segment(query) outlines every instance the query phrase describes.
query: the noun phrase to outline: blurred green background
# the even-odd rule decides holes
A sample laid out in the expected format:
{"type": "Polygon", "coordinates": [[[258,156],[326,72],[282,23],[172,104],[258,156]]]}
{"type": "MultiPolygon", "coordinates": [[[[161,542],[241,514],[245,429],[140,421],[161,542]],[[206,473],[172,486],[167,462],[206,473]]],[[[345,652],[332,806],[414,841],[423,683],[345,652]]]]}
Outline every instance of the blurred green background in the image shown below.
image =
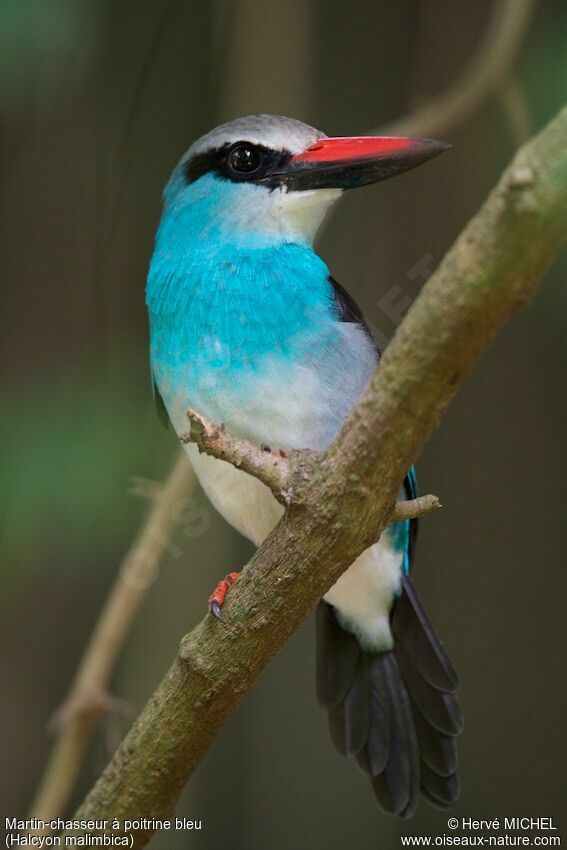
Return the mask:
{"type": "MultiPolygon", "coordinates": [[[[295,116],[334,134],[354,134],[383,126],[453,81],[482,38],[494,2],[455,0],[293,0],[281,1],[2,0],[0,7],[1,230],[3,410],[2,418],[0,675],[2,683],[1,815],[25,816],[48,753],[47,720],[63,697],[114,575],[148,507],[129,492],[132,476],[162,480],[177,451],[175,438],[160,427],[150,395],[144,285],[163,184],[189,142],[211,127],[240,114],[265,111],[295,116]]],[[[452,407],[418,463],[421,488],[441,495],[444,511],[423,521],[414,582],[461,675],[466,729],[460,740],[462,796],[453,813],[459,816],[552,816],[565,827],[564,717],[565,713],[564,640],[566,501],[565,488],[566,258],[554,265],[537,300],[505,328],[452,407]]],[[[379,813],[366,777],[333,751],[324,714],[315,704],[313,626],[310,619],[280,653],[224,729],[180,800],[177,814],[204,821],[201,833],[164,833],[154,839],[154,848],[398,848],[400,833],[446,833],[447,815],[423,803],[412,823],[397,822],[379,813]]],[[[345,197],[318,241],[321,253],[382,336],[390,337],[397,321],[395,306],[415,296],[423,281],[414,268],[433,268],[493,185],[520,140],[522,122],[537,130],[556,112],[567,90],[567,6],[563,0],[540,0],[516,64],[513,81],[522,121],[511,119],[510,98],[495,96],[447,136],[454,150],[426,168],[345,197]]],[[[206,532],[194,537],[177,528],[174,553],[166,557],[133,629],[113,681],[112,692],[139,709],[158,682],[183,635],[203,615],[207,595],[219,577],[243,564],[252,550],[209,506],[199,490],[192,506],[207,511],[206,532]]],[[[99,724],[73,801],[79,803],[128,726],[128,719],[112,716],[99,724]]]]}

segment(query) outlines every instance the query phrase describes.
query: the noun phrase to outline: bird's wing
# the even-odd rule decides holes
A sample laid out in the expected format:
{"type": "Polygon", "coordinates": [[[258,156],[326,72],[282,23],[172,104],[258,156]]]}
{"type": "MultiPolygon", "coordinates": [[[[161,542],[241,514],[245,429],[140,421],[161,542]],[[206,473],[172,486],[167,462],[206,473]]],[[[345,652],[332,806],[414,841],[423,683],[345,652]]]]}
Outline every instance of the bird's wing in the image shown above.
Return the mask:
{"type": "MultiPolygon", "coordinates": [[[[413,561],[418,530],[418,518],[412,518],[409,522],[409,531],[407,545],[407,550],[408,572],[410,571],[413,561]]],[[[408,472],[404,480],[404,489],[408,499],[413,499],[417,497],[418,493],[417,479],[415,468],[413,465],[408,472]]]]}
{"type": "Polygon", "coordinates": [[[334,299],[338,312],[339,321],[344,322],[358,324],[371,342],[379,359],[381,355],[381,351],[368,326],[364,318],[362,311],[355,301],[341,284],[329,274],[329,281],[331,285],[334,299]]]}
{"type": "MultiPolygon", "coordinates": [[[[337,307],[339,320],[343,322],[354,323],[358,325],[372,342],[379,360],[382,353],[365,320],[362,311],[355,301],[341,284],[330,275],[329,280],[332,287],[334,300],[337,307]]],[[[418,525],[418,520],[415,518],[409,521],[409,530],[407,542],[407,553],[408,573],[411,568],[417,535],[418,525]]],[[[412,465],[404,481],[404,489],[408,499],[414,499],[418,494],[417,480],[415,469],[412,465]]]]}
{"type": "Polygon", "coordinates": [[[169,428],[169,416],[163,399],[158,389],[156,381],[152,370],[151,372],[152,390],[153,397],[158,416],[165,428],[169,428]]]}

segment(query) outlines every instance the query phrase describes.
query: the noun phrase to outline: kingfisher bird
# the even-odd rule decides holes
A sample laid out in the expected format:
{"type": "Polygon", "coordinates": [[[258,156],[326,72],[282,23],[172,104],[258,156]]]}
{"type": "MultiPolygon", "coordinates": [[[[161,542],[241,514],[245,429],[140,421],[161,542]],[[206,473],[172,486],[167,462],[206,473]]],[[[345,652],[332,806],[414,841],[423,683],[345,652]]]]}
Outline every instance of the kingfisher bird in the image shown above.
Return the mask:
{"type": "MultiPolygon", "coordinates": [[[[264,114],[231,120],[195,141],[177,164],[164,191],[164,204],[147,281],[152,376],[157,400],[179,435],[186,432],[189,407],[251,442],[286,452],[297,449],[325,450],[337,434],[379,362],[380,352],[359,308],[313,249],[313,240],[328,208],[348,189],[381,181],[417,166],[451,147],[444,142],[397,137],[330,137],[299,120],[264,114]]],[[[459,795],[455,738],[463,726],[457,698],[458,678],[417,597],[410,579],[417,520],[390,524],[375,543],[358,557],[321,600],[316,613],[318,702],[327,710],[332,740],[340,753],[353,756],[370,778],[379,806],[390,813],[409,818],[417,807],[419,792],[433,804],[447,808],[459,795]]],[[[233,527],[258,547],[280,519],[283,509],[263,483],[224,461],[200,453],[193,443],[185,446],[199,482],[213,505],[233,527]]],[[[224,597],[239,573],[231,572],[209,598],[209,612],[219,617],[224,597]]],[[[407,473],[400,499],[417,495],[414,468],[407,473]]]]}

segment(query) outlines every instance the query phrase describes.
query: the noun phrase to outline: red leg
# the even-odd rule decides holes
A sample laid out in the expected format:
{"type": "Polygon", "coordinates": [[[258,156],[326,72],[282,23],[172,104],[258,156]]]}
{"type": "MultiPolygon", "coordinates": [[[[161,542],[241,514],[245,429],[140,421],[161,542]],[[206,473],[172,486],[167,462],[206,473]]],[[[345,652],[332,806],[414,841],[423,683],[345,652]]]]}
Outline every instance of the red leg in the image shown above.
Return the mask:
{"type": "Polygon", "coordinates": [[[226,595],[228,591],[238,578],[240,573],[238,572],[230,572],[224,579],[220,581],[212,594],[208,597],[208,606],[210,613],[218,619],[222,619],[220,616],[220,612],[225,600],[226,595]]]}

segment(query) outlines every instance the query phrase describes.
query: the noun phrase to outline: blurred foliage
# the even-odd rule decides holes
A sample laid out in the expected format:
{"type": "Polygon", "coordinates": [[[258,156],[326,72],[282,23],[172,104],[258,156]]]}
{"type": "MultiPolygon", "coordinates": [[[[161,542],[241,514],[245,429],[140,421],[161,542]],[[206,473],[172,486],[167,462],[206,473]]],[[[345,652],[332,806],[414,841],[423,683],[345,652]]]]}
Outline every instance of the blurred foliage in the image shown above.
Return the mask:
{"type": "Polygon", "coordinates": [[[567,16],[567,4],[556,3],[555,14],[541,15],[540,25],[529,40],[522,58],[519,80],[526,102],[526,107],[533,121],[534,129],[549,118],[549,117],[567,97],[567,52],[566,48],[567,16]]]}
{"type": "Polygon", "coordinates": [[[94,61],[99,33],[101,6],[85,0],[0,0],[0,107],[3,119],[14,121],[25,111],[39,116],[46,115],[60,98],[63,91],[78,91],[94,61]]]}
{"type": "Polygon", "coordinates": [[[5,452],[0,490],[0,521],[3,531],[3,573],[16,568],[29,542],[30,528],[46,547],[70,532],[87,547],[96,547],[102,539],[111,547],[125,539],[125,528],[132,530],[140,517],[140,500],[127,496],[131,477],[135,475],[160,480],[166,470],[175,445],[172,431],[168,440],[154,413],[149,378],[143,386],[136,386],[145,362],[130,370],[123,368],[132,358],[125,356],[118,374],[111,383],[86,370],[68,370],[66,374],[48,374],[38,379],[36,385],[7,393],[4,398],[7,414],[0,423],[0,441],[5,452]],[[26,448],[24,463],[20,449],[24,444],[26,448]]]}

